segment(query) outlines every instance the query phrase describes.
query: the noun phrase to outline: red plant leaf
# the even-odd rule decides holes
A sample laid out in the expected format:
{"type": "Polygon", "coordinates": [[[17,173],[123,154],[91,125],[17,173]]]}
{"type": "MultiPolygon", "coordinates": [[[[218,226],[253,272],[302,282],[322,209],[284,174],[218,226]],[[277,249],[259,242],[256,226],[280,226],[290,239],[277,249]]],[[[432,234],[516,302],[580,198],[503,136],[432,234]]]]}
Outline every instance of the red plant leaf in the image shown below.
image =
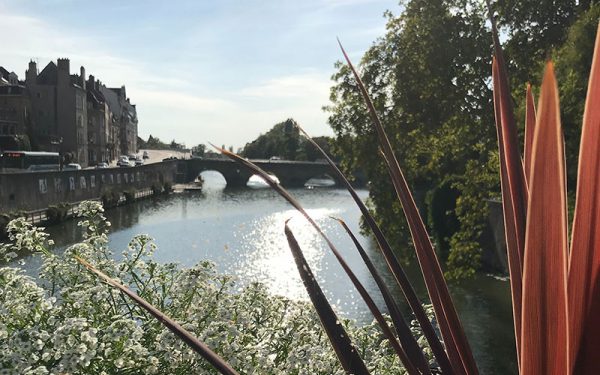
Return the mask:
{"type": "Polygon", "coordinates": [[[502,196],[503,213],[506,241],[506,246],[510,278],[512,303],[517,359],[519,363],[521,324],[522,282],[522,261],[519,249],[519,238],[516,231],[516,221],[511,192],[508,181],[508,176],[501,122],[501,106],[499,76],[499,70],[495,57],[492,64],[493,92],[497,135],[498,139],[500,170],[500,177],[502,196]]]}
{"type": "Polygon", "coordinates": [[[526,100],[526,107],[525,130],[524,160],[525,177],[528,184],[530,183],[531,157],[533,138],[534,133],[536,118],[536,111],[535,107],[533,93],[532,95],[531,85],[527,83],[526,100]]]}
{"type": "Polygon", "coordinates": [[[577,374],[596,374],[600,368],[600,284],[600,194],[597,190],[600,184],[600,26],[596,38],[595,50],[590,75],[582,129],[579,159],[577,194],[573,224],[568,278],[569,316],[570,333],[569,340],[570,368],[577,374]]]}
{"type": "Polygon", "coordinates": [[[97,269],[88,262],[79,256],[75,256],[75,259],[87,269],[112,287],[117,289],[131,298],[134,302],[147,311],[155,318],[205,359],[222,374],[229,375],[239,375],[231,366],[215,353],[207,346],[169,317],[125,286],[97,269]]]}
{"type": "Polygon", "coordinates": [[[379,138],[379,144],[382,149],[395,190],[407,220],[427,290],[431,300],[452,366],[457,373],[474,374],[479,373],[468,342],[452,300],[438,260],[429,236],[387,136],[367,91],[361,79],[338,39],[341,49],[354,77],[370,113],[374,126],[379,138]]]}
{"type": "Polygon", "coordinates": [[[324,329],[335,352],[344,370],[349,374],[370,374],[365,365],[356,348],[352,343],[350,338],[322,291],[296,239],[290,229],[286,220],[285,227],[285,234],[290,248],[301,278],[324,329]]]}
{"type": "Polygon", "coordinates": [[[504,160],[506,164],[506,173],[507,177],[505,183],[510,193],[510,203],[512,207],[514,222],[504,223],[515,227],[514,228],[521,266],[523,265],[525,233],[525,225],[528,194],[523,165],[519,151],[516,124],[510,91],[507,70],[494,19],[491,17],[494,46],[494,55],[496,62],[497,72],[496,70],[497,77],[494,89],[497,93],[497,104],[496,114],[501,117],[496,119],[496,124],[500,125],[501,131],[502,144],[504,151],[504,160]]]}
{"type": "MultiPolygon", "coordinates": [[[[300,126],[296,124],[298,128],[321,154],[331,167],[332,171],[345,186],[355,202],[361,211],[366,224],[370,227],[375,237],[377,243],[385,259],[389,269],[404,295],[406,300],[422,330],[441,370],[445,374],[452,374],[452,367],[447,354],[414,289],[402,267],[395,256],[394,252],[385,236],[377,224],[371,213],[367,208],[342,172],[338,168],[335,163],[324,151],[300,126]]],[[[410,351],[408,348],[407,353],[410,357],[410,351]]]]}
{"type": "Polygon", "coordinates": [[[421,348],[420,348],[403,316],[390,291],[377,269],[356,237],[344,221],[338,218],[331,217],[340,223],[355,245],[361,257],[369,270],[381,293],[395,327],[401,345],[409,358],[415,363],[415,367],[419,370],[421,374],[431,374],[429,366],[421,348]]]}
{"type": "Polygon", "coordinates": [[[265,182],[302,214],[315,229],[327,244],[341,266],[367,305],[369,309],[374,316],[388,341],[397,354],[404,365],[406,370],[411,374],[417,373],[415,366],[399,344],[392,331],[372,298],[334,245],[308,213],[304,209],[296,199],[267,173],[256,165],[236,154],[210,144],[221,153],[260,176],[265,182]]]}
{"type": "Polygon", "coordinates": [[[546,67],[538,106],[539,110],[533,142],[530,195],[527,221],[523,275],[523,290],[520,365],[521,374],[567,374],[567,312],[566,297],[567,251],[568,244],[564,144],[561,127],[559,106],[558,91],[552,63],[549,62],[546,67]]]}

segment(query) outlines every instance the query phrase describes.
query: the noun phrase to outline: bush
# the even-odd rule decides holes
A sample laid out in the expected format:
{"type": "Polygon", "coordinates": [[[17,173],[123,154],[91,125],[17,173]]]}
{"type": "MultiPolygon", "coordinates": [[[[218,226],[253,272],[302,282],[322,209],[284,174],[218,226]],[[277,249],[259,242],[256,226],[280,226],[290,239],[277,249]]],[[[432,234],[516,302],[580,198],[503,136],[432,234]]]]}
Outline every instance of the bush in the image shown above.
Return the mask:
{"type": "MultiPolygon", "coordinates": [[[[13,244],[0,245],[0,256],[13,257],[25,248],[39,252],[44,260],[37,279],[27,277],[18,268],[0,267],[0,307],[0,367],[9,373],[30,374],[36,373],[107,374],[121,373],[150,374],[197,374],[214,373],[212,367],[185,344],[133,302],[85,270],[72,257],[78,254],[106,274],[133,288],[142,297],[182,324],[189,331],[203,341],[243,374],[344,374],[314,311],[308,303],[292,301],[269,293],[264,285],[252,284],[240,290],[233,278],[216,274],[214,264],[204,261],[191,268],[182,268],[172,263],[162,264],[153,260],[154,242],[146,234],[134,237],[118,262],[108,248],[107,225],[102,206],[97,202],[83,202],[79,208],[84,236],[83,241],[70,247],[61,255],[53,255],[49,250],[52,244],[44,232],[20,219],[9,224],[13,244]]],[[[375,324],[359,327],[346,320],[340,322],[348,327],[363,358],[373,364],[373,374],[403,374],[397,356],[382,341],[381,333],[375,324]]]]}
{"type": "Polygon", "coordinates": [[[151,187],[154,195],[157,195],[162,193],[163,192],[163,188],[160,184],[156,183],[153,183],[151,187]]]}
{"type": "Polygon", "coordinates": [[[104,191],[101,196],[102,205],[107,208],[115,207],[118,205],[120,198],[120,193],[116,192],[117,191],[107,190],[109,191],[104,191]]]}
{"type": "Polygon", "coordinates": [[[49,206],[46,211],[47,221],[50,224],[54,224],[59,223],[67,219],[69,208],[70,210],[70,204],[66,203],[60,203],[58,204],[49,206]]]}
{"type": "Polygon", "coordinates": [[[131,203],[134,202],[136,197],[135,198],[136,191],[133,189],[129,189],[123,192],[125,199],[127,203],[131,203]]]}
{"type": "Polygon", "coordinates": [[[10,221],[20,217],[26,216],[24,211],[13,211],[8,213],[0,214],[0,238],[6,238],[8,235],[7,227],[10,221]]]}

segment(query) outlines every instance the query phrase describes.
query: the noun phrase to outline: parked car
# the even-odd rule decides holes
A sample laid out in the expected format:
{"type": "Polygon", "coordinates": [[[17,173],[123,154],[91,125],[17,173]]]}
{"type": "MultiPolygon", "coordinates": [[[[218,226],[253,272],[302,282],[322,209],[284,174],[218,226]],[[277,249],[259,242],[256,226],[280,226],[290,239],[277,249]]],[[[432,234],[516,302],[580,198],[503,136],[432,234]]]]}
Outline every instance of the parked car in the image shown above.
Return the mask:
{"type": "Polygon", "coordinates": [[[109,164],[105,162],[100,162],[102,163],[98,163],[95,167],[97,169],[102,169],[109,168],[109,164]]]}
{"type": "Polygon", "coordinates": [[[147,151],[144,151],[143,154],[143,159],[148,159],[149,157],[149,155],[147,151]]]}
{"type": "Polygon", "coordinates": [[[130,167],[131,165],[127,156],[121,156],[116,164],[120,167],[130,167]]]}
{"type": "Polygon", "coordinates": [[[271,156],[269,160],[272,161],[276,161],[281,160],[283,159],[279,156],[271,156]]]}
{"type": "Polygon", "coordinates": [[[172,154],[171,156],[167,156],[169,157],[163,159],[163,161],[167,161],[176,160],[178,159],[174,156],[172,154]]]}
{"type": "Polygon", "coordinates": [[[133,161],[137,158],[135,154],[129,154],[128,157],[129,160],[133,161]]]}
{"type": "Polygon", "coordinates": [[[73,163],[69,163],[63,167],[63,170],[80,170],[82,169],[80,165],[81,164],[73,163]]]}
{"type": "Polygon", "coordinates": [[[136,166],[143,165],[144,163],[143,159],[138,156],[135,160],[135,164],[136,166]]]}

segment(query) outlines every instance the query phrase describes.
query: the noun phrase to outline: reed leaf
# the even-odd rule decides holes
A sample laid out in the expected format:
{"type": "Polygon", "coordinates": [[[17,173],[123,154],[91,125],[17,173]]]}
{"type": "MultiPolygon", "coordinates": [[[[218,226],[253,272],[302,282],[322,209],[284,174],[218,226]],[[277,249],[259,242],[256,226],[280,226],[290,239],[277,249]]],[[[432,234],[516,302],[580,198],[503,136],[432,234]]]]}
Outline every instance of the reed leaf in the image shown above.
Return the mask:
{"type": "MultiPolygon", "coordinates": [[[[335,163],[315,141],[298,125],[296,125],[300,131],[304,134],[307,139],[323,156],[330,166],[332,171],[348,190],[361,212],[365,221],[373,233],[377,243],[395,280],[402,291],[408,304],[421,328],[443,373],[448,374],[454,373],[446,352],[435,331],[414,289],[402,267],[395,256],[393,251],[387,239],[377,224],[371,213],[356,192],[346,177],[339,169],[335,163]]],[[[392,315],[394,311],[388,306],[388,309],[392,315]]]]}
{"type": "Polygon", "coordinates": [[[465,334],[449,293],[442,271],[431,241],[408,186],[384,129],[379,119],[373,104],[363,83],[340,42],[339,44],[343,54],[353,74],[367,106],[379,138],[379,144],[385,156],[391,178],[399,200],[402,205],[409,227],[418,259],[425,282],[452,365],[455,372],[469,374],[477,374],[478,370],[465,334]]]}
{"type": "Polygon", "coordinates": [[[332,217],[335,220],[342,226],[355,245],[361,257],[367,266],[383,297],[391,317],[400,342],[404,350],[411,359],[420,372],[424,374],[431,374],[429,366],[421,348],[420,348],[402,314],[386,284],[357,238],[343,220],[338,218],[332,217]]]}
{"type": "Polygon", "coordinates": [[[344,370],[349,374],[369,374],[368,370],[346,331],[324,295],[298,243],[288,225],[288,221],[285,222],[285,234],[299,273],[301,278],[324,329],[344,370]]]}
{"type": "Polygon", "coordinates": [[[523,277],[523,291],[520,368],[522,374],[567,374],[567,306],[566,298],[567,262],[567,245],[568,241],[567,226],[566,191],[564,144],[561,127],[557,84],[554,75],[553,65],[550,61],[546,66],[541,91],[533,142],[530,195],[527,220],[523,277]]]}
{"type": "Polygon", "coordinates": [[[536,120],[536,111],[534,101],[534,97],[532,91],[531,86],[528,82],[526,92],[526,106],[525,129],[524,159],[525,179],[526,177],[527,184],[530,184],[531,156],[533,142],[533,138],[536,120]]]}
{"type": "Polygon", "coordinates": [[[87,269],[112,287],[119,290],[128,296],[137,304],[149,313],[156,319],[210,363],[216,369],[222,374],[229,375],[238,375],[238,373],[225,361],[207,346],[169,317],[125,286],[115,280],[94,267],[90,263],[78,256],[74,258],[87,269]]]}
{"type": "Polygon", "coordinates": [[[600,366],[598,355],[600,351],[600,250],[600,195],[598,191],[600,183],[600,26],[596,38],[594,55],[589,79],[580,145],[577,193],[572,231],[568,281],[569,333],[569,368],[576,374],[596,374],[600,366]]]}
{"type": "Polygon", "coordinates": [[[372,298],[346,262],[335,246],[325,234],[314,220],[304,209],[296,199],[284,188],[280,184],[273,180],[269,174],[248,160],[243,158],[236,154],[210,144],[216,149],[223,154],[242,165],[261,177],[265,182],[285,199],[306,218],[324,240],[351,281],[367,305],[367,306],[377,321],[385,336],[394,350],[397,354],[407,370],[411,374],[416,374],[418,373],[414,365],[397,341],[391,329],[378,308],[372,298]]]}

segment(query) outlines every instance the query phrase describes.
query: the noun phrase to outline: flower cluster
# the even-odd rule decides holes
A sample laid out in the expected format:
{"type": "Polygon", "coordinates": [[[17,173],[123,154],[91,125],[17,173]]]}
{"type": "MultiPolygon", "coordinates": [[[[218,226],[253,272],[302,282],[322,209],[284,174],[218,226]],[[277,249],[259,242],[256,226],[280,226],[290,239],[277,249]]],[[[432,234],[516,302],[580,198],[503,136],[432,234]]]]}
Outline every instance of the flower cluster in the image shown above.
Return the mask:
{"type": "MultiPolygon", "coordinates": [[[[154,243],[148,235],[134,237],[120,260],[115,260],[108,248],[107,229],[109,225],[104,217],[101,204],[86,201],[80,208],[81,225],[84,229],[84,241],[70,247],[61,256],[50,253],[51,242],[43,231],[18,219],[9,225],[12,243],[3,247],[4,254],[22,251],[38,251],[44,260],[37,280],[27,276],[18,268],[0,266],[0,374],[106,374],[125,373],[148,374],[189,374],[216,373],[210,365],[156,320],[120,292],[101,282],[72,258],[75,254],[87,259],[103,272],[125,284],[207,344],[242,374],[344,374],[316,315],[308,304],[270,295],[262,284],[252,284],[239,291],[233,278],[217,274],[211,262],[202,262],[191,268],[182,268],[175,264],[160,264],[153,260],[154,243]]],[[[398,374],[404,371],[375,324],[359,327],[349,321],[343,321],[366,362],[376,374],[398,374]]]]}

